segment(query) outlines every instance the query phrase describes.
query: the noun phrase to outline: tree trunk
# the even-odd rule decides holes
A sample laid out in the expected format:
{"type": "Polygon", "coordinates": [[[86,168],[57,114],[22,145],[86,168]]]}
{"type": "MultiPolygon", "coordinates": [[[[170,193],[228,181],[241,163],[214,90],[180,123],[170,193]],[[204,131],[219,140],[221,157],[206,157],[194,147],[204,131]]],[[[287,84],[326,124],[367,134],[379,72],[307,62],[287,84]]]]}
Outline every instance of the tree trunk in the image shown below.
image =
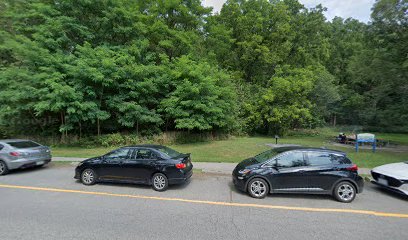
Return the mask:
{"type": "Polygon", "coordinates": [[[99,137],[101,133],[100,126],[100,121],[98,117],[97,119],[97,133],[98,137],[99,137]]]}
{"type": "Polygon", "coordinates": [[[333,127],[336,127],[336,114],[333,114],[333,127]]]}
{"type": "MultiPolygon", "coordinates": [[[[60,112],[60,116],[61,126],[65,125],[64,124],[64,115],[62,111],[60,112]]],[[[64,132],[61,132],[61,137],[60,142],[63,142],[64,138],[64,132]]]]}
{"type": "MultiPolygon", "coordinates": [[[[101,134],[101,131],[100,120],[98,116],[97,121],[97,130],[98,138],[101,134]]],[[[101,94],[99,100],[99,106],[101,110],[102,107],[102,100],[104,91],[104,87],[102,85],[101,94]]]]}
{"type": "Polygon", "coordinates": [[[79,137],[80,141],[82,137],[82,125],[80,120],[79,122],[79,137]]]}

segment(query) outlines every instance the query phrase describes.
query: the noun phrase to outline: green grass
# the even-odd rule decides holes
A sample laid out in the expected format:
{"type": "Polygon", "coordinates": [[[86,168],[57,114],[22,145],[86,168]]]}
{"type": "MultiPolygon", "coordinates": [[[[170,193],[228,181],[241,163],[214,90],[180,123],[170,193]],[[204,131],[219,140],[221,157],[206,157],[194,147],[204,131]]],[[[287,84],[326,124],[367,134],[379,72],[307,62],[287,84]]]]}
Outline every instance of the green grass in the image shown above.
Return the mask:
{"type": "Polygon", "coordinates": [[[84,158],[88,158],[102,155],[116,148],[113,147],[111,148],[96,147],[94,148],[90,148],[70,147],[52,147],[52,152],[53,156],[58,157],[67,157],[84,158]]]}
{"type": "MultiPolygon", "coordinates": [[[[275,139],[266,137],[237,137],[226,140],[197,143],[172,145],[171,147],[183,153],[192,153],[193,161],[202,162],[230,162],[234,163],[239,162],[244,159],[255,155],[270,148],[266,144],[271,143],[275,143],[275,139]]],[[[353,148],[347,147],[332,146],[330,141],[336,134],[332,131],[323,129],[319,135],[313,136],[296,136],[279,139],[279,143],[292,144],[296,144],[315,147],[324,147],[344,151],[359,167],[370,168],[388,163],[404,161],[408,161],[408,152],[398,153],[379,149],[376,153],[372,153],[371,150],[361,150],[357,154],[353,148]]],[[[89,148],[91,149],[72,147],[56,147],[52,149],[54,156],[65,157],[84,157],[84,158],[102,155],[115,148],[89,148]]],[[[408,136],[405,134],[382,134],[386,140],[396,141],[408,145],[408,136]]]]}
{"type": "Polygon", "coordinates": [[[408,145],[408,134],[404,134],[388,133],[375,133],[377,138],[379,139],[383,139],[388,141],[392,141],[392,142],[404,145],[408,145]]]}

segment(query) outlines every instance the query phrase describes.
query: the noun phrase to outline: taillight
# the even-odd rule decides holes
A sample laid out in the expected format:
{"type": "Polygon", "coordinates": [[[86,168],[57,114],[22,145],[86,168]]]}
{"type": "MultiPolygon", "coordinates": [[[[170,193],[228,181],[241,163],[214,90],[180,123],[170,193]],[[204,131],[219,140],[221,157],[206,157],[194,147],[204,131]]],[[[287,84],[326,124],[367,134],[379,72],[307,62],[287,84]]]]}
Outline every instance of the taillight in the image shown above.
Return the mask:
{"type": "Polygon", "coordinates": [[[10,155],[15,157],[20,156],[20,153],[18,152],[11,152],[9,153],[10,155]]]}
{"type": "Polygon", "coordinates": [[[177,169],[182,169],[186,168],[186,164],[182,163],[179,163],[175,165],[177,169]]]}
{"type": "Polygon", "coordinates": [[[352,171],[358,171],[358,166],[355,164],[354,164],[350,167],[346,168],[347,170],[352,171]]]}

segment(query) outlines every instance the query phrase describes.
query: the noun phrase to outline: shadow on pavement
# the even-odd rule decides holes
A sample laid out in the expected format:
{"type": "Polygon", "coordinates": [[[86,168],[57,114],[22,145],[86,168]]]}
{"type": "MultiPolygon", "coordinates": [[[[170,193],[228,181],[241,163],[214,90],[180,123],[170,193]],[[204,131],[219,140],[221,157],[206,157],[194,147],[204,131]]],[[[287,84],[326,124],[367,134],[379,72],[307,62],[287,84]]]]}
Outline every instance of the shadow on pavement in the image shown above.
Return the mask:
{"type": "MultiPolygon", "coordinates": [[[[133,188],[146,189],[150,189],[154,192],[155,192],[150,185],[146,184],[127,183],[119,182],[99,182],[94,185],[108,186],[120,188],[133,188]]],[[[174,185],[170,185],[168,189],[165,191],[170,191],[183,189],[187,188],[191,181],[192,181],[190,178],[189,180],[182,184],[174,185]]],[[[81,184],[82,184],[80,180],[76,180],[76,183],[81,184]]]]}
{"type": "MultiPolygon", "coordinates": [[[[282,199],[286,198],[297,199],[305,199],[324,200],[333,199],[333,197],[329,195],[311,194],[303,194],[293,193],[289,194],[281,193],[274,193],[272,194],[268,194],[267,198],[278,198],[282,199]]],[[[243,192],[235,188],[235,187],[232,181],[229,181],[228,185],[229,185],[230,190],[235,193],[242,196],[246,196],[250,198],[252,198],[245,192],[243,192]]]]}
{"type": "Polygon", "coordinates": [[[10,170],[8,174],[6,175],[18,175],[29,174],[33,172],[45,170],[50,166],[47,165],[43,165],[45,166],[38,166],[27,168],[22,169],[18,169],[10,170]]]}

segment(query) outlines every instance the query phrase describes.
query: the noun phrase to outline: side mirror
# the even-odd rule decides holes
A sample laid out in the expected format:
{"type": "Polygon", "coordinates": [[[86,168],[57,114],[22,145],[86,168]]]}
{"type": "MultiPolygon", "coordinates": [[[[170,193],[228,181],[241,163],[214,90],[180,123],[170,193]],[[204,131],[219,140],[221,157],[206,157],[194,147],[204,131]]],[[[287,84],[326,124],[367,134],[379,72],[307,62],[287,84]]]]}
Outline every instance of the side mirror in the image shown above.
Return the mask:
{"type": "Polygon", "coordinates": [[[275,170],[278,171],[282,168],[278,166],[275,164],[273,165],[272,165],[269,167],[275,170]]]}
{"type": "Polygon", "coordinates": [[[273,169],[277,171],[279,170],[277,166],[273,165],[267,165],[264,167],[271,169],[273,169]]]}

